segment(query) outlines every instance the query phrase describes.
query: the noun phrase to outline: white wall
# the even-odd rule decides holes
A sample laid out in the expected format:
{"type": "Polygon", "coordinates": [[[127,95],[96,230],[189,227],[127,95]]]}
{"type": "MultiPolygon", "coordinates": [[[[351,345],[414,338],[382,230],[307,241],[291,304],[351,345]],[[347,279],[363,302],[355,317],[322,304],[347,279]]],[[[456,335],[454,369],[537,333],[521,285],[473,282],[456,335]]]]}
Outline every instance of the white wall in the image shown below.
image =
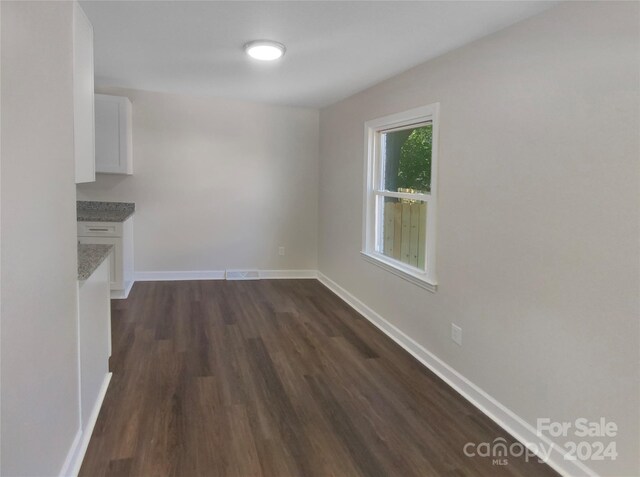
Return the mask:
{"type": "Polygon", "coordinates": [[[534,426],[538,417],[571,421],[579,417],[596,419],[602,416],[619,424],[618,459],[614,462],[588,464],[606,475],[640,475],[639,325],[640,200],[639,165],[639,32],[637,3],[568,3],[415,68],[321,111],[319,218],[319,270],[534,426]],[[361,259],[364,121],[433,102],[441,102],[439,197],[437,248],[439,289],[434,295],[361,259]],[[458,347],[449,339],[451,321],[463,327],[463,347],[458,347]]]}
{"type": "Polygon", "coordinates": [[[72,78],[72,2],[6,2],[1,4],[1,99],[2,109],[1,132],[1,264],[1,459],[0,474],[8,476],[22,475],[47,476],[58,475],[78,430],[79,420],[76,311],[77,307],[77,266],[75,207],[72,78]]]}
{"type": "Polygon", "coordinates": [[[197,271],[251,268],[275,270],[317,269],[317,220],[318,110],[284,107],[211,98],[112,89],[100,91],[127,95],[133,103],[133,141],[134,175],[129,177],[99,174],[95,183],[78,186],[78,200],[132,201],[136,203],[135,230],[135,271],[197,271]],[[278,256],[278,246],[285,246],[285,256],[278,256]]]}

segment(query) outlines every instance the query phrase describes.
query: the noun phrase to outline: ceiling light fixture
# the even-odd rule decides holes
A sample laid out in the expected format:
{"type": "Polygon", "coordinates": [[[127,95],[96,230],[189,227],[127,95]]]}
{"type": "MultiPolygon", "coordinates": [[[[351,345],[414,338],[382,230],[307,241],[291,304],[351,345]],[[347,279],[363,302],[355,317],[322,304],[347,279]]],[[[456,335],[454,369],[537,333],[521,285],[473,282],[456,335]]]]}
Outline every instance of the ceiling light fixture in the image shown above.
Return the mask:
{"type": "Polygon", "coordinates": [[[269,40],[255,40],[257,41],[252,41],[244,45],[244,50],[252,58],[263,61],[271,61],[276,60],[283,56],[286,50],[285,46],[283,44],[269,40]]]}

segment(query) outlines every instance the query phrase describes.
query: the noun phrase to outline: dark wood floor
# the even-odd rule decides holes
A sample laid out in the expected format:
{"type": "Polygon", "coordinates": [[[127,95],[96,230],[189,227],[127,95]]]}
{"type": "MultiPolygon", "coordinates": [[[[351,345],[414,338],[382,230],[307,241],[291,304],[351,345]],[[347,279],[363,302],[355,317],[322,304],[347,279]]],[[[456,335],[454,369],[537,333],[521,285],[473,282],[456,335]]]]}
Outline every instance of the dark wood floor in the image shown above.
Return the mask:
{"type": "Polygon", "coordinates": [[[128,299],[112,301],[113,353],[111,364],[113,376],[81,470],[81,476],[385,476],[557,476],[548,466],[511,458],[506,466],[492,465],[491,458],[465,457],[462,447],[468,442],[491,442],[500,435],[513,443],[513,439],[316,280],[275,280],[271,281],[240,281],[144,282],[135,285],[128,299]]]}

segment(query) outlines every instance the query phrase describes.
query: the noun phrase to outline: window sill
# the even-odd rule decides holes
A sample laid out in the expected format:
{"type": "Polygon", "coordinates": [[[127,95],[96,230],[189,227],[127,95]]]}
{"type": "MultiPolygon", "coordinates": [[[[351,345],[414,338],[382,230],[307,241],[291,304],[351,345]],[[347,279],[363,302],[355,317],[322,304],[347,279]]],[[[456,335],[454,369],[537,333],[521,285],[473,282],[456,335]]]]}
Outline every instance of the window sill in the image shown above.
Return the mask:
{"type": "Polygon", "coordinates": [[[433,293],[437,291],[437,284],[427,280],[426,276],[427,275],[401,268],[389,260],[384,259],[382,255],[369,253],[362,251],[361,255],[363,259],[408,281],[416,285],[433,293]]]}

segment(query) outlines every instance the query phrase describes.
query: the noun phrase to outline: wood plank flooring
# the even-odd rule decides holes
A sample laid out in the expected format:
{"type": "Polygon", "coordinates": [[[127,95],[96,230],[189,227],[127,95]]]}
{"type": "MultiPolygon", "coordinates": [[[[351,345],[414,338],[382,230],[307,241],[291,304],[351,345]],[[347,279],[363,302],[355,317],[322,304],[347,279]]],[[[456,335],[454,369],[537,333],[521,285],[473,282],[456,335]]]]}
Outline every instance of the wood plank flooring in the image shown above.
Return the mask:
{"type": "Polygon", "coordinates": [[[499,437],[514,442],[506,433],[316,280],[266,280],[254,281],[137,282],[127,300],[112,300],[113,353],[110,364],[113,376],[82,466],[80,476],[403,476],[557,476],[548,466],[509,457],[507,465],[492,465],[491,458],[467,458],[462,450],[466,442],[490,442],[499,437]]]}

